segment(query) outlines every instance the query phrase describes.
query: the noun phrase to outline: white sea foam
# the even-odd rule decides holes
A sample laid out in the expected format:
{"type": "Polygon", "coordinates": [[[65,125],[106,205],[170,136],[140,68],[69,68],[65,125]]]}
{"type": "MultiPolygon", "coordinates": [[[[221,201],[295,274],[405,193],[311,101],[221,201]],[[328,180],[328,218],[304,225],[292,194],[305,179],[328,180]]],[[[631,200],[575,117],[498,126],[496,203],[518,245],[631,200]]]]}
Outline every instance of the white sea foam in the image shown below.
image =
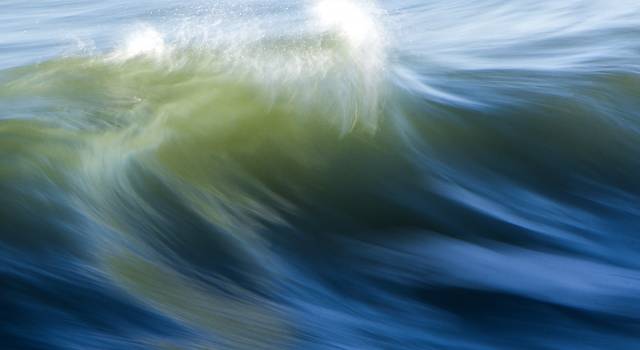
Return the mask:
{"type": "Polygon", "coordinates": [[[144,24],[145,25],[139,25],[128,35],[126,37],[122,44],[108,57],[114,60],[126,60],[138,57],[146,57],[159,59],[168,54],[170,50],[166,42],[165,35],[157,29],[152,26],[144,24]]]}

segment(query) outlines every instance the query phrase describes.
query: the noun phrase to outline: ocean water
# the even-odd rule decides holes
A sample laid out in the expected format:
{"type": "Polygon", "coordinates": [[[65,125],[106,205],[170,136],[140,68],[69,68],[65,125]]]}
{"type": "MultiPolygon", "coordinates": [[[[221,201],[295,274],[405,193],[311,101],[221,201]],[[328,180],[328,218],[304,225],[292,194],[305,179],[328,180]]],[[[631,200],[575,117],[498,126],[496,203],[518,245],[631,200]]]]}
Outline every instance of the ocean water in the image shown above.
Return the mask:
{"type": "Polygon", "coordinates": [[[0,0],[0,349],[194,349],[467,349],[640,349],[640,3],[636,0],[379,0],[262,0],[176,1],[0,0]]]}

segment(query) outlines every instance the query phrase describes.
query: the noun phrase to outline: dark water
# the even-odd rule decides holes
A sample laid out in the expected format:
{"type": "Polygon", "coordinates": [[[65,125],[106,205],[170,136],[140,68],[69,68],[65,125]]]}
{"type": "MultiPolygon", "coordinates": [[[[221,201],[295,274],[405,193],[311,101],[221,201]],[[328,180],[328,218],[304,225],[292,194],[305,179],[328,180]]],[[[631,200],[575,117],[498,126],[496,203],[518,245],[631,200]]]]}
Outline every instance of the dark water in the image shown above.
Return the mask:
{"type": "Polygon", "coordinates": [[[172,1],[0,0],[0,349],[639,349],[640,341],[640,2],[620,0],[510,1],[477,0],[319,1],[172,1]]]}

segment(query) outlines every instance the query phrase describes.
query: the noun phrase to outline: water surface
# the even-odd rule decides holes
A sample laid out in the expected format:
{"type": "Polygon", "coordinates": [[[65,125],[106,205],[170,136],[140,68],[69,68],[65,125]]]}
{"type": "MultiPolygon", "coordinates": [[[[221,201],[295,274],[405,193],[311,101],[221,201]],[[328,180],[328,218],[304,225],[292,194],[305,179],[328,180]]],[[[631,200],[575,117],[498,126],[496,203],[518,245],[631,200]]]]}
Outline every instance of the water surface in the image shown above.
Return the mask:
{"type": "Polygon", "coordinates": [[[168,1],[0,0],[0,348],[14,349],[638,349],[640,333],[640,2],[620,0],[511,1],[469,0],[168,1]]]}

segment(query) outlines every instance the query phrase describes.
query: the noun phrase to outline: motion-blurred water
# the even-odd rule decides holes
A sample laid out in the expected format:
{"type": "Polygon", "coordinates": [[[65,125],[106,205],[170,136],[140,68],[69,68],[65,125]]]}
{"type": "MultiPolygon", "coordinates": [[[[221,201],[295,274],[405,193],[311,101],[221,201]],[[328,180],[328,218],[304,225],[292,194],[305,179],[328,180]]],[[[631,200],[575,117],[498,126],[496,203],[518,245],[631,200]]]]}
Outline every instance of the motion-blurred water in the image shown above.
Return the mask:
{"type": "Polygon", "coordinates": [[[457,0],[176,1],[0,0],[0,349],[639,349],[640,341],[640,1],[540,0],[531,1],[457,0]]]}

